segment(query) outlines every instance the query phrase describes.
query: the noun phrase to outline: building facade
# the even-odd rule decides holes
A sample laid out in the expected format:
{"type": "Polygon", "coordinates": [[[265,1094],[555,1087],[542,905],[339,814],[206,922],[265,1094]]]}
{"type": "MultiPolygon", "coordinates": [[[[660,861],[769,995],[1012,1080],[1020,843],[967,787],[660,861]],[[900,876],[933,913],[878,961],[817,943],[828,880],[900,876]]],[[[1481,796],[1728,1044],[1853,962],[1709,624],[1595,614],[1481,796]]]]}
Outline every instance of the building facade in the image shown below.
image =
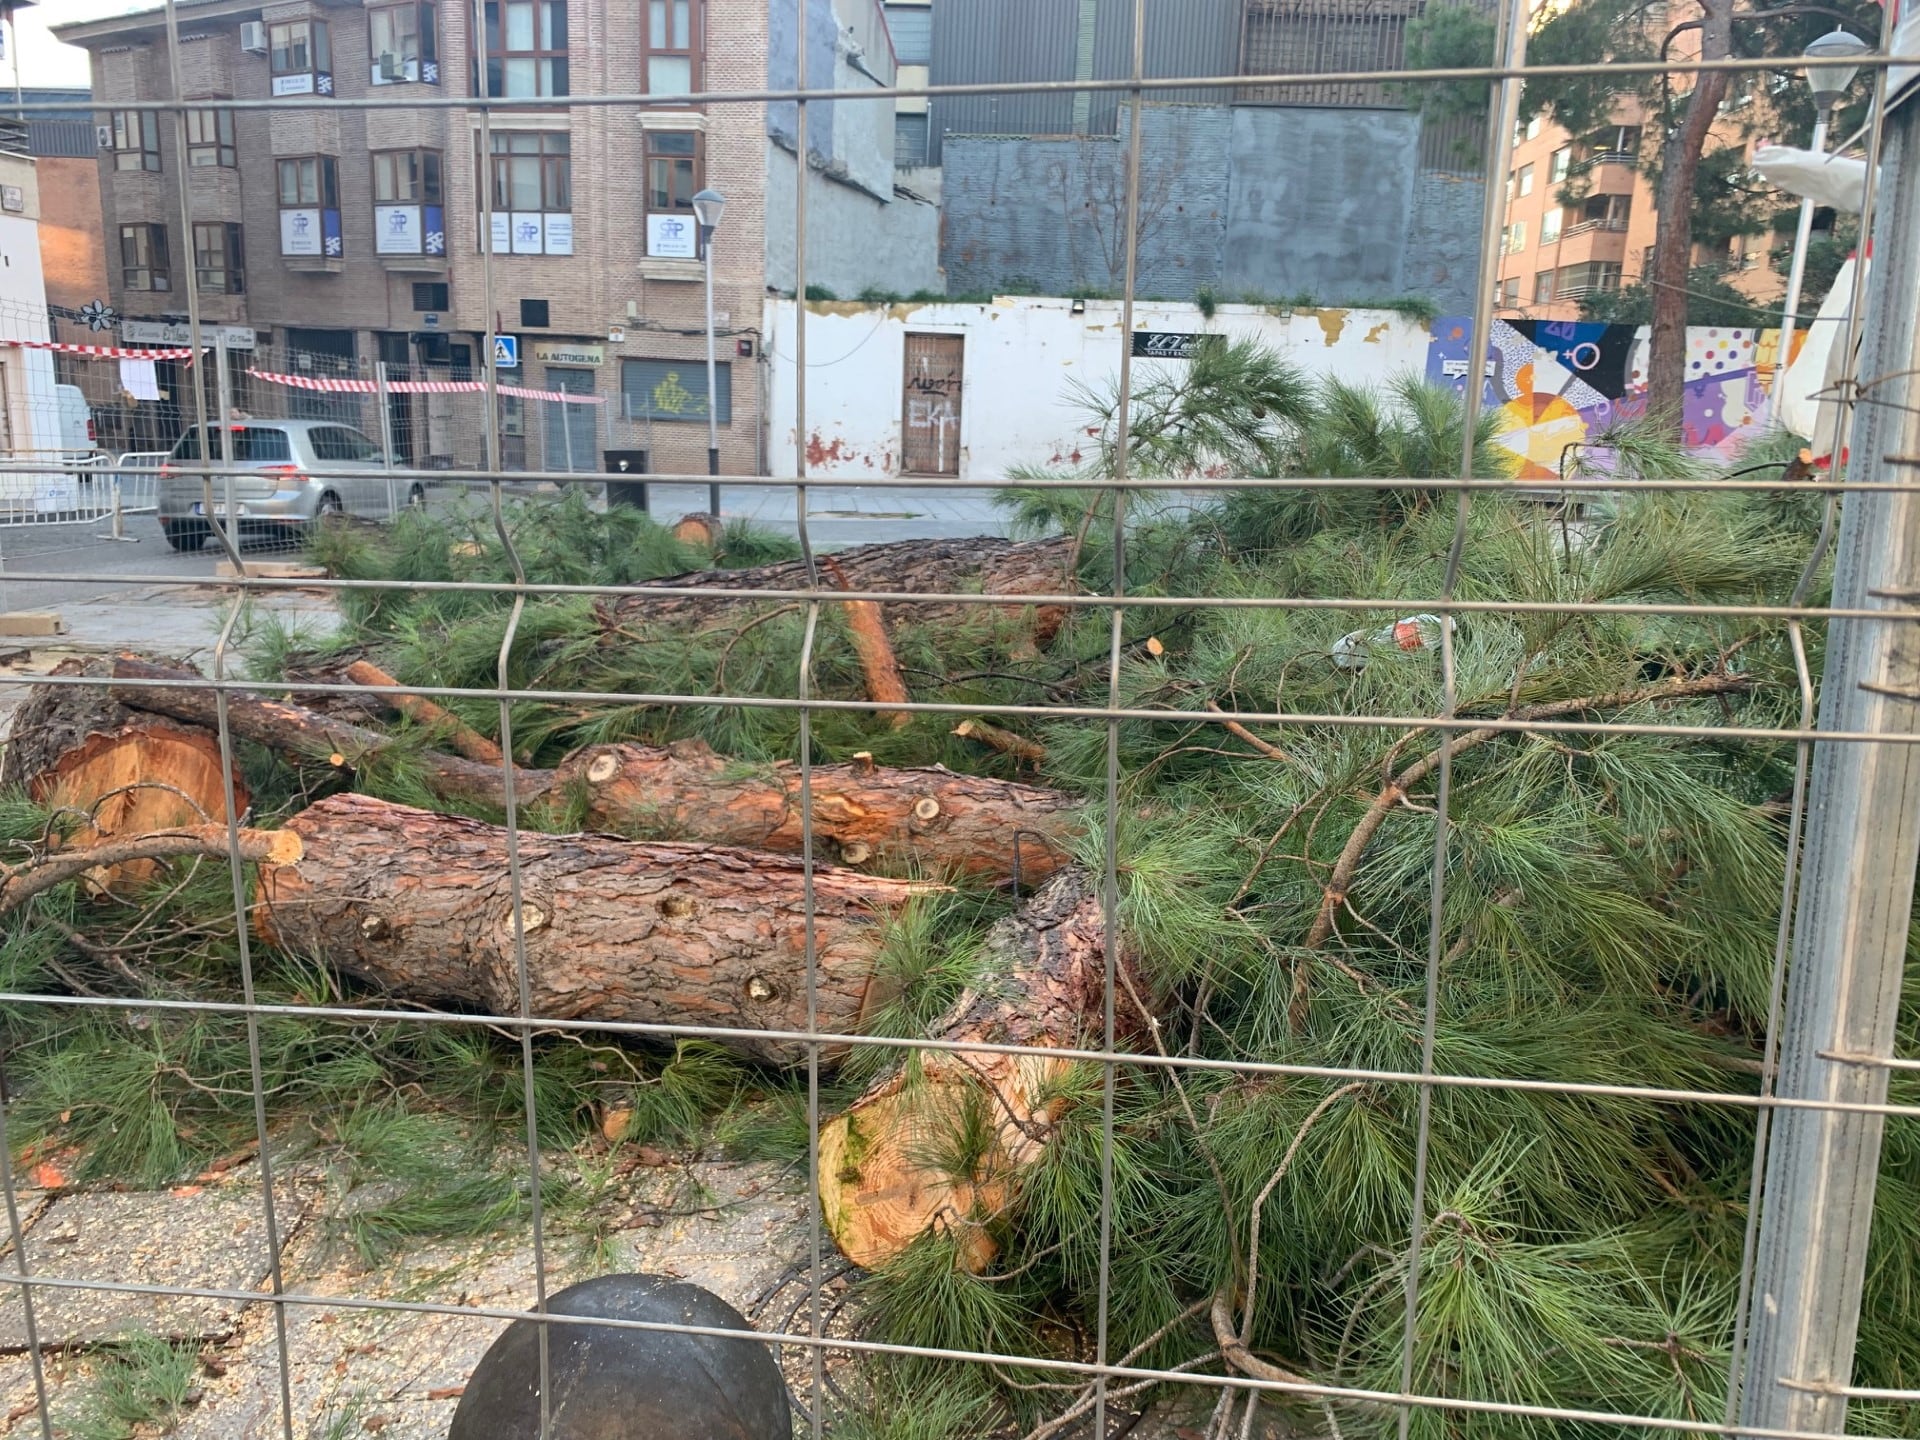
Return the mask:
{"type": "MultiPolygon", "coordinates": [[[[239,402],[253,414],[355,404],[366,429],[382,423],[362,399],[279,381],[469,380],[484,373],[488,324],[508,342],[496,355],[501,384],[531,393],[500,399],[502,468],[600,470],[606,452],[644,451],[652,471],[705,470],[708,414],[704,274],[691,197],[710,186],[728,199],[713,251],[718,359],[714,397],[723,472],[763,468],[766,373],[759,326],[767,290],[790,280],[796,164],[790,126],[765,102],[689,104],[695,91],[760,91],[783,72],[768,0],[198,0],[178,7],[182,98],[262,102],[258,108],[162,114],[111,105],[171,98],[173,63],[159,10],[60,28],[59,37],[93,53],[102,219],[110,253],[109,288],[126,339],[171,337],[184,319],[188,266],[199,281],[201,319],[226,339],[239,402]],[[515,101],[638,96],[639,103],[543,108],[515,101]]],[[[887,106],[813,106],[808,198],[815,224],[858,229],[860,262],[877,277],[921,271],[937,279],[930,208],[895,193],[887,106]]],[[[484,463],[485,412],[471,394],[389,394],[384,422],[397,456],[411,464],[466,468],[484,463]]],[[[808,18],[812,84],[845,74],[849,90],[891,83],[892,61],[879,0],[816,0],[808,18]]]]}

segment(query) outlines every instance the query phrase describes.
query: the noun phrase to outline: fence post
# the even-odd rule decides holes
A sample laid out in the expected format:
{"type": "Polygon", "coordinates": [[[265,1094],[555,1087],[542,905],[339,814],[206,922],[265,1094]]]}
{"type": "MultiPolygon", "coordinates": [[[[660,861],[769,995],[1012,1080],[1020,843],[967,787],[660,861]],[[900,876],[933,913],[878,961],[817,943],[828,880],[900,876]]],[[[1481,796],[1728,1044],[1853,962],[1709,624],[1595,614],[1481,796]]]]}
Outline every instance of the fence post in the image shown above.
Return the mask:
{"type": "MultiPolygon", "coordinates": [[[[1816,743],[1777,1083],[1780,1098],[1871,1105],[1885,1104],[1912,906],[1920,832],[1920,746],[1891,741],[1816,743]]],[[[1774,1112],[1765,1173],[1739,1420],[1746,1426],[1840,1435],[1845,1426],[1885,1119],[1884,1114],[1791,1107],[1774,1112]]],[[[1834,620],[1828,634],[1818,729],[1905,737],[1920,730],[1920,623],[1897,617],[1920,597],[1920,494],[1870,489],[1846,495],[1835,561],[1833,606],[1886,611],[1886,618],[1834,620]]],[[[1853,375],[1868,377],[1851,429],[1849,480],[1886,485],[1920,479],[1920,416],[1912,407],[1920,358],[1920,317],[1910,299],[1920,281],[1920,105],[1908,104],[1888,117],[1863,345],[1853,375]]]]}
{"type": "Polygon", "coordinates": [[[397,493],[393,476],[394,451],[391,410],[389,401],[388,370],[385,360],[376,360],[375,365],[376,405],[379,418],[380,438],[389,507],[388,514],[390,519],[398,515],[397,493]]]}

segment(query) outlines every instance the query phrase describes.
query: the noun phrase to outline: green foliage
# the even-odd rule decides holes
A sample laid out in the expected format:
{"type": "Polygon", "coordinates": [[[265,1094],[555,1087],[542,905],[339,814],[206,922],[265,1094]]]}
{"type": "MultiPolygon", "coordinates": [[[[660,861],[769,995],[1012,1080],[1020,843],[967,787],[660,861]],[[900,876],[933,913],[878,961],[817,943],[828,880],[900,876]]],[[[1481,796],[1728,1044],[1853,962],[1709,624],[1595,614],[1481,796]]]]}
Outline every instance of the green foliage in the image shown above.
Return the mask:
{"type": "MultiPolygon", "coordinates": [[[[1778,322],[1778,306],[1761,305],[1728,283],[1724,268],[1717,265],[1695,267],[1689,272],[1686,285],[1686,320],[1690,326],[1750,327],[1778,322]]],[[[1652,289],[1646,282],[1636,282],[1612,291],[1595,291],[1579,300],[1581,315],[1586,320],[1625,325],[1643,325],[1651,322],[1653,303],[1652,289]]]]}
{"type": "MultiPolygon", "coordinates": [[[[1411,72],[1434,69],[1453,69],[1492,66],[1496,57],[1497,29],[1492,16],[1476,7],[1456,4],[1431,6],[1407,23],[1405,31],[1405,68],[1411,72]]],[[[1432,122],[1486,118],[1491,88],[1486,81],[1410,80],[1395,87],[1404,106],[1432,122]]],[[[1458,142],[1465,160],[1476,147],[1469,139],[1458,142]]]]}
{"type": "Polygon", "coordinates": [[[198,1363],[195,1349],[151,1334],[130,1334],[101,1353],[90,1384],[75,1414],[67,1418],[63,1432],[73,1440],[130,1440],[133,1436],[171,1433],[196,1396],[198,1363]]]}

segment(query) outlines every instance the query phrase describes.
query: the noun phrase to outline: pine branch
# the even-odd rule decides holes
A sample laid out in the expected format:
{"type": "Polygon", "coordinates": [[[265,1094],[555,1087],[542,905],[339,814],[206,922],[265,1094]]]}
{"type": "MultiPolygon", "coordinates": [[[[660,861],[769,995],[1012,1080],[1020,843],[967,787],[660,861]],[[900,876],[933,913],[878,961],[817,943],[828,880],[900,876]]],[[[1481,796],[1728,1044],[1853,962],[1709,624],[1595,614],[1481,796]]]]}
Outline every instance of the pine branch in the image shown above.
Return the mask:
{"type": "MultiPolygon", "coordinates": [[[[1343,847],[1324,890],[1322,903],[1304,944],[1309,951],[1321,948],[1329,937],[1364,853],[1391,811],[1400,803],[1410,788],[1438,768],[1444,755],[1458,756],[1508,732],[1504,727],[1486,727],[1459,734],[1395,774],[1372,800],[1343,847]]],[[[1591,710],[1616,709],[1637,705],[1732,693],[1749,688],[1749,676],[1717,674],[1676,680],[1646,687],[1510,709],[1501,719],[1511,722],[1555,718],[1591,710]]]]}
{"type": "MultiPolygon", "coordinates": [[[[223,825],[209,825],[147,834],[53,855],[39,861],[0,867],[0,916],[11,912],[38,895],[94,869],[135,861],[187,857],[225,857],[230,853],[228,829],[223,825]]],[[[236,848],[239,859],[249,862],[273,861],[287,863],[299,854],[300,841],[291,832],[243,829],[237,832],[236,848]]]]}
{"type": "MultiPolygon", "coordinates": [[[[1243,740],[1268,758],[1285,763],[1295,763],[1294,758],[1288,751],[1256,736],[1243,725],[1230,719],[1221,718],[1216,721],[1231,734],[1243,740]]],[[[1221,707],[1210,699],[1206,704],[1207,710],[1217,715],[1221,714],[1221,707]]]]}

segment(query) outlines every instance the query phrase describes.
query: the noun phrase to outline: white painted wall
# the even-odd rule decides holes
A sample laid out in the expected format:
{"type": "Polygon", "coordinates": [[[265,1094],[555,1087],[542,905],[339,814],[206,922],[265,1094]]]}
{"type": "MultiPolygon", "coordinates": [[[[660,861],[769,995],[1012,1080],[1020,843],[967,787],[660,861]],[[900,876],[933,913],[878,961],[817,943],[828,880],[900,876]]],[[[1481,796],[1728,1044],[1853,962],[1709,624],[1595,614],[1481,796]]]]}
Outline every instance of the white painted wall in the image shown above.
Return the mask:
{"type": "MultiPolygon", "coordinates": [[[[34,162],[28,157],[0,155],[0,184],[20,188],[24,208],[17,212],[0,212],[0,338],[45,341],[50,335],[38,229],[39,204],[34,162]]],[[[47,350],[0,346],[0,364],[4,364],[7,413],[13,448],[18,452],[55,452],[61,446],[53,354],[47,350]]],[[[74,483],[66,476],[0,475],[0,503],[16,507],[24,501],[41,500],[50,504],[61,497],[44,493],[49,485],[63,491],[74,483]]]]}
{"type": "MultiPolygon", "coordinates": [[[[991,484],[1017,466],[1071,465],[1088,443],[1083,410],[1072,401],[1073,382],[1098,388],[1117,378],[1124,338],[1120,302],[1089,300],[1079,316],[1068,299],[1002,296],[990,304],[863,305],[844,302],[807,303],[807,396],[809,473],[814,476],[872,480],[898,473],[900,465],[906,336],[910,332],[966,336],[960,428],[960,477],[991,484]]],[[[1354,383],[1382,383],[1403,372],[1424,373],[1430,336],[1424,323],[1387,311],[1325,309],[1276,314],[1260,307],[1221,304],[1209,320],[1192,304],[1136,303],[1134,324],[1138,330],[1251,337],[1271,347],[1310,375],[1332,375],[1354,383]]],[[[770,298],[764,328],[770,368],[769,452],[773,475],[796,475],[794,352],[796,302],[770,298]]],[[[1136,360],[1135,377],[1185,362],[1136,360]]]]}

